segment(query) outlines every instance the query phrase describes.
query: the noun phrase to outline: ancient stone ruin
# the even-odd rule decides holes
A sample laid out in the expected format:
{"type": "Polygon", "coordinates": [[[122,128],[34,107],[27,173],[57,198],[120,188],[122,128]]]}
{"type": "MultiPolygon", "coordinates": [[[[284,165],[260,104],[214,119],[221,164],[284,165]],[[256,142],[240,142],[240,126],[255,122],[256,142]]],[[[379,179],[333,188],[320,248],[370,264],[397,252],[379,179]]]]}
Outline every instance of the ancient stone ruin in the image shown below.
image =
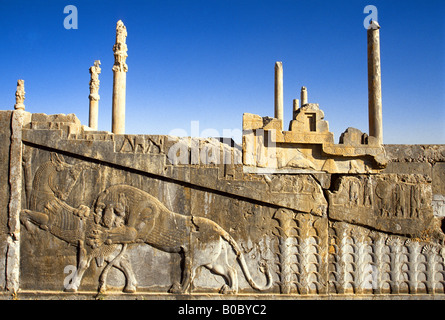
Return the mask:
{"type": "Polygon", "coordinates": [[[262,299],[367,297],[384,298],[402,297],[419,298],[445,297],[445,252],[443,219],[445,215],[445,145],[383,145],[380,67],[379,26],[373,23],[368,31],[369,111],[369,134],[348,127],[336,143],[323,111],[318,104],[309,102],[308,87],[301,88],[301,97],[293,102],[293,118],[286,128],[283,117],[283,65],[278,61],[275,66],[275,117],[242,114],[243,135],[242,146],[225,139],[125,134],[125,95],[127,64],[126,27],[118,21],[114,48],[112,132],[97,131],[100,61],[96,60],[90,70],[90,122],[83,126],[74,114],[47,115],[25,111],[24,80],[18,80],[15,109],[0,111],[1,159],[0,264],[0,297],[35,298],[56,297],[93,298],[100,294],[125,298],[146,297],[245,297],[262,299]]]}

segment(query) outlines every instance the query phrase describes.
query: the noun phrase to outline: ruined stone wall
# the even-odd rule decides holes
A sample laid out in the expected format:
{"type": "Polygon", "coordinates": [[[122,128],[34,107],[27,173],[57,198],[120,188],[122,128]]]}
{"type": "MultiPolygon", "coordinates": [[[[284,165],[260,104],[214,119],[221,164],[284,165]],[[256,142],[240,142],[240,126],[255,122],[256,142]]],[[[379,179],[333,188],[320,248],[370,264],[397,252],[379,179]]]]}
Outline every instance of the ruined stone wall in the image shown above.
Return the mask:
{"type": "Polygon", "coordinates": [[[0,132],[0,138],[3,143],[0,146],[0,157],[2,161],[0,169],[0,183],[2,187],[0,190],[0,260],[0,289],[5,291],[6,283],[6,258],[8,246],[7,244],[8,234],[8,219],[9,191],[9,183],[8,179],[9,175],[9,154],[11,134],[10,130],[11,120],[11,112],[0,112],[0,125],[2,129],[0,132]]]}
{"type": "Polygon", "coordinates": [[[3,297],[54,296],[93,297],[100,293],[131,297],[191,297],[199,295],[240,294],[256,297],[332,297],[372,295],[391,298],[403,294],[441,297],[445,291],[444,238],[442,229],[443,205],[438,203],[444,196],[444,146],[414,146],[392,145],[384,146],[390,162],[381,173],[329,173],[314,170],[294,174],[270,173],[259,174],[244,170],[241,147],[210,139],[182,138],[152,135],[120,135],[86,130],[74,115],[22,114],[20,128],[13,124],[11,115],[18,112],[1,111],[0,115],[2,142],[0,149],[2,180],[0,222],[0,287],[3,297]],[[16,215],[10,189],[12,175],[21,179],[11,184],[15,188],[20,187],[19,216],[16,215]],[[21,141],[11,139],[11,131],[21,141]],[[19,175],[12,169],[21,168],[19,175]],[[9,153],[15,160],[10,162],[9,153]]]}
{"type": "Polygon", "coordinates": [[[432,193],[433,197],[432,204],[435,215],[442,218],[445,217],[445,146],[441,145],[387,145],[385,148],[390,161],[384,172],[401,173],[406,173],[410,174],[414,173],[421,174],[431,177],[432,183],[432,193]]]}

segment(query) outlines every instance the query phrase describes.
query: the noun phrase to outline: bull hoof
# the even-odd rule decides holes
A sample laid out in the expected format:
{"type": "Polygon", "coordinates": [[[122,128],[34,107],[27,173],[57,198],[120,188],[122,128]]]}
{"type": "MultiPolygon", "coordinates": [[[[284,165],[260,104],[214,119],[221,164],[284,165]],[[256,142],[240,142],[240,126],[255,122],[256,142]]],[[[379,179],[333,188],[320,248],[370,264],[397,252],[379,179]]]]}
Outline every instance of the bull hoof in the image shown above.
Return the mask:
{"type": "Polygon", "coordinates": [[[101,286],[98,291],[99,294],[105,294],[107,291],[107,286],[105,285],[106,286],[101,286]]]}
{"type": "Polygon", "coordinates": [[[227,284],[225,284],[220,288],[219,293],[221,294],[225,294],[229,293],[229,288],[227,284]]]}
{"type": "Polygon", "coordinates": [[[180,294],[184,292],[183,291],[181,285],[177,282],[173,283],[173,284],[168,291],[170,293],[176,294],[180,294]]]}
{"type": "Polygon", "coordinates": [[[230,287],[226,284],[224,284],[221,288],[219,292],[221,294],[236,294],[237,292],[236,290],[230,287]]]}
{"type": "Polygon", "coordinates": [[[123,292],[126,293],[135,293],[137,290],[135,285],[128,285],[124,287],[123,292]]]}

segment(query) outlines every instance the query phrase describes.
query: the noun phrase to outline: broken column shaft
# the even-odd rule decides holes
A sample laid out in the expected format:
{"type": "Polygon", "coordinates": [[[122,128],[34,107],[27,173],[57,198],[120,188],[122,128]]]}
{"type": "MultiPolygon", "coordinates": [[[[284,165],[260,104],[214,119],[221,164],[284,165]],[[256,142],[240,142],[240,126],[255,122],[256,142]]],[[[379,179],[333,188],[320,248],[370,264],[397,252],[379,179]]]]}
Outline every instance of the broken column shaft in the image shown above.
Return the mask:
{"type": "Polygon", "coordinates": [[[100,63],[99,59],[94,62],[94,66],[90,67],[91,80],[90,81],[89,109],[89,127],[94,130],[98,130],[98,106],[100,98],[99,93],[99,75],[101,72],[100,63]]]}
{"type": "Polygon", "coordinates": [[[308,103],[307,88],[303,86],[301,89],[301,96],[300,94],[301,102],[301,106],[303,106],[308,103]]]}
{"type": "Polygon", "coordinates": [[[369,127],[369,135],[375,137],[381,145],[383,142],[382,106],[381,83],[381,74],[380,51],[380,42],[379,31],[380,27],[378,23],[372,20],[367,31],[367,42],[368,64],[368,105],[369,127]]]}
{"type": "Polygon", "coordinates": [[[293,102],[293,115],[292,120],[296,120],[297,110],[298,112],[299,106],[299,101],[298,99],[294,99],[293,102]]]}
{"type": "Polygon", "coordinates": [[[283,118],[284,120],[283,113],[283,71],[282,62],[276,62],[275,65],[275,107],[274,111],[275,111],[274,117],[280,120],[282,124],[282,128],[283,126],[283,118]]]}
{"type": "Polygon", "coordinates": [[[17,82],[17,89],[15,94],[16,98],[16,104],[14,105],[14,109],[17,110],[25,110],[25,106],[24,103],[25,97],[24,80],[20,79],[17,82]]]}
{"type": "Polygon", "coordinates": [[[126,72],[128,71],[128,67],[126,63],[127,53],[127,46],[125,42],[127,36],[127,32],[126,28],[121,20],[118,20],[116,28],[116,42],[113,48],[115,60],[113,68],[113,86],[112,109],[112,132],[116,134],[125,134],[125,110],[126,88],[126,72]]]}

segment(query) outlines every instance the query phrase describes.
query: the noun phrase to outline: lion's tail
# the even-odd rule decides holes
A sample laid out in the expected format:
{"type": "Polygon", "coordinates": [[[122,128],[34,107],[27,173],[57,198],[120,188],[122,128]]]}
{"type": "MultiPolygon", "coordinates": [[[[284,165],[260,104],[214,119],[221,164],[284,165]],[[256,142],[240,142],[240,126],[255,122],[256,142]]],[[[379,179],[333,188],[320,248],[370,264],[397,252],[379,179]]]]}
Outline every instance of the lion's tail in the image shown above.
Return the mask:
{"type": "Polygon", "coordinates": [[[236,255],[246,279],[252,288],[257,289],[255,290],[263,291],[267,290],[272,287],[273,283],[272,276],[268,266],[265,262],[260,268],[261,272],[265,274],[267,281],[266,285],[260,286],[254,281],[250,273],[242,252],[240,248],[232,236],[220,227],[219,228],[220,233],[224,240],[226,240],[232,247],[236,254],[236,255]]]}

